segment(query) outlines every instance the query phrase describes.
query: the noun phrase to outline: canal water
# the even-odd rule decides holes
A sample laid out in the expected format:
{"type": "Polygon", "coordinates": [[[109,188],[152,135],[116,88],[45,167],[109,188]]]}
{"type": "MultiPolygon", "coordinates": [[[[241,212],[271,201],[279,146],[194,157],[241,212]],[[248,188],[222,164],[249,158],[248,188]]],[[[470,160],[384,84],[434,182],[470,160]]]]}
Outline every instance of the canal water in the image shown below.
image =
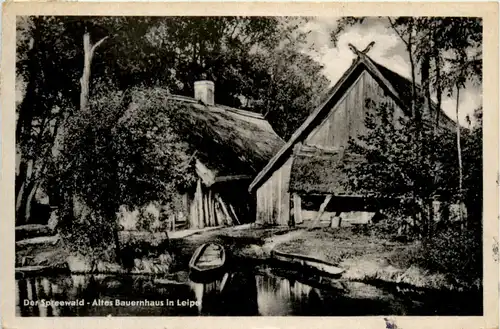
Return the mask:
{"type": "Polygon", "coordinates": [[[67,275],[25,278],[16,280],[16,312],[18,316],[185,316],[193,315],[266,316],[292,315],[311,316],[413,315],[482,315],[482,297],[480,293],[456,293],[429,291],[414,291],[395,286],[385,287],[355,282],[327,280],[321,284],[321,280],[301,277],[289,272],[278,273],[270,267],[260,266],[256,268],[235,270],[211,282],[201,283],[190,281],[185,284],[179,284],[149,276],[127,275],[118,276],[110,275],[67,275]]]}

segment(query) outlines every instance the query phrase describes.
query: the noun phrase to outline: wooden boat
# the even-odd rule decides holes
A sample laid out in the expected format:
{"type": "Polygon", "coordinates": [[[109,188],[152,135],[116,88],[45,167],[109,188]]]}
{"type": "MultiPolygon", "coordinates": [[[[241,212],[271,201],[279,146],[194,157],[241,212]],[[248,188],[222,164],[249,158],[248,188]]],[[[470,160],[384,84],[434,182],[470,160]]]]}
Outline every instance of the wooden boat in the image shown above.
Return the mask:
{"type": "Polygon", "coordinates": [[[190,273],[191,278],[197,279],[212,278],[215,274],[220,274],[225,265],[226,261],[226,253],[224,247],[218,244],[212,243],[207,243],[200,246],[194,253],[189,263],[190,273]]]}
{"type": "Polygon", "coordinates": [[[327,262],[323,260],[298,254],[286,253],[274,250],[273,250],[271,254],[273,258],[281,262],[288,263],[288,264],[316,270],[327,275],[335,277],[341,276],[345,270],[333,264],[327,262]]]}
{"type": "Polygon", "coordinates": [[[69,272],[67,267],[56,267],[41,265],[31,265],[29,266],[15,267],[15,275],[16,279],[20,279],[32,276],[45,275],[52,275],[69,272]]]}

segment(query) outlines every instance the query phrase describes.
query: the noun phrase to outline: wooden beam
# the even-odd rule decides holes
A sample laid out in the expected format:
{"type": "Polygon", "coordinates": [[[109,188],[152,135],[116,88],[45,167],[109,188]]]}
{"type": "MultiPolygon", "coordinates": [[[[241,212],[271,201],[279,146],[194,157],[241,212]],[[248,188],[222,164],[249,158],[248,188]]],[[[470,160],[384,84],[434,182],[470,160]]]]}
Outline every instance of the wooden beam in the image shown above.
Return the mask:
{"type": "Polygon", "coordinates": [[[333,196],[332,194],[328,194],[325,198],[325,199],[321,205],[317,215],[315,219],[311,222],[310,228],[314,228],[319,222],[327,206],[331,200],[333,196]]]}
{"type": "Polygon", "coordinates": [[[201,185],[201,181],[202,180],[198,179],[197,186],[195,194],[195,199],[197,210],[197,217],[198,215],[197,222],[197,227],[200,228],[204,228],[204,220],[203,199],[203,193],[201,185]]]}
{"type": "Polygon", "coordinates": [[[211,198],[212,200],[211,191],[212,193],[211,189],[208,189],[207,194],[207,205],[209,220],[208,219],[209,226],[213,227],[215,224],[214,218],[211,206],[211,198]]]}
{"type": "Polygon", "coordinates": [[[228,225],[233,225],[232,220],[232,218],[228,211],[226,206],[225,205],[224,201],[221,199],[219,195],[216,195],[217,200],[219,203],[220,204],[225,216],[226,216],[228,223],[228,225]]]}
{"type": "Polygon", "coordinates": [[[225,176],[219,176],[215,178],[214,183],[219,183],[231,181],[245,180],[249,180],[253,178],[253,176],[249,175],[227,175],[225,176]]]}
{"type": "Polygon", "coordinates": [[[294,216],[294,220],[295,224],[299,224],[303,223],[302,213],[301,204],[301,198],[299,194],[295,193],[293,193],[293,198],[294,216]]]}
{"type": "Polygon", "coordinates": [[[341,212],[336,212],[334,216],[331,218],[330,227],[333,228],[335,227],[334,222],[335,224],[335,219],[337,218],[339,219],[338,226],[339,227],[341,227],[341,223],[342,219],[340,216],[341,212]]]}
{"type": "Polygon", "coordinates": [[[242,223],[240,222],[236,213],[232,205],[233,204],[229,204],[230,209],[233,215],[234,215],[234,220],[235,218],[236,222],[238,225],[242,223]]]}
{"type": "Polygon", "coordinates": [[[217,218],[217,216],[215,210],[215,201],[213,195],[213,191],[211,190],[209,190],[209,195],[208,199],[209,203],[209,209],[210,215],[212,219],[212,225],[214,226],[218,226],[219,224],[217,218]]]}
{"type": "Polygon", "coordinates": [[[208,195],[206,191],[205,192],[203,195],[203,199],[204,217],[204,225],[208,227],[211,227],[212,225],[211,214],[209,208],[209,203],[208,205],[209,200],[208,199],[208,195]]]}
{"type": "Polygon", "coordinates": [[[217,220],[217,225],[231,225],[230,220],[226,219],[227,220],[223,220],[228,216],[226,216],[221,208],[223,208],[222,207],[214,197],[214,205],[213,205],[217,220]]]}
{"type": "Polygon", "coordinates": [[[198,219],[197,212],[197,206],[196,201],[194,198],[190,205],[189,214],[188,212],[189,224],[189,228],[197,228],[197,217],[198,219]]]}
{"type": "Polygon", "coordinates": [[[198,176],[203,182],[206,186],[210,186],[214,183],[216,174],[206,166],[200,161],[197,158],[195,165],[195,169],[198,176]]]}

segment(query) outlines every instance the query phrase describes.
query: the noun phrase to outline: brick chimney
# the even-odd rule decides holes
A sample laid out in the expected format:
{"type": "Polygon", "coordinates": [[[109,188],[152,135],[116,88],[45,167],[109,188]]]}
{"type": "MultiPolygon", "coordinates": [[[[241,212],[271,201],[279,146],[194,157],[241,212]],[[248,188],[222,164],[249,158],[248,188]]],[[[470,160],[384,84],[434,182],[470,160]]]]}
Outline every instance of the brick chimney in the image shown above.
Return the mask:
{"type": "Polygon", "coordinates": [[[199,101],[207,105],[214,105],[214,89],[215,89],[213,81],[206,80],[202,80],[200,81],[196,81],[194,84],[194,98],[199,101]]]}

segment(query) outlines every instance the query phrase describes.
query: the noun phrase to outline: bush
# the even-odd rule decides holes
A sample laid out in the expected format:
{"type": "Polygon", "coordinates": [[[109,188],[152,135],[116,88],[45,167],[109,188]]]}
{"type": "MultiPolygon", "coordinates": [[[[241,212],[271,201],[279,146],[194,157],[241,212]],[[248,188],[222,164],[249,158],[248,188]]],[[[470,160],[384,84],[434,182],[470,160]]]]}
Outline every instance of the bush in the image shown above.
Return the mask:
{"type": "Polygon", "coordinates": [[[482,238],[479,230],[475,229],[466,230],[462,231],[457,228],[448,228],[438,233],[423,243],[423,251],[417,261],[424,268],[434,272],[449,273],[456,279],[465,283],[472,284],[482,278],[482,238]]]}
{"type": "Polygon", "coordinates": [[[64,220],[61,226],[60,234],[68,251],[74,254],[80,254],[94,261],[99,259],[108,260],[115,257],[115,252],[114,227],[112,221],[104,220],[97,215],[92,215],[80,220],[64,220]]]}
{"type": "Polygon", "coordinates": [[[400,216],[387,215],[382,217],[375,223],[369,227],[369,234],[375,237],[385,239],[393,240],[397,240],[401,242],[408,242],[413,240],[418,237],[418,231],[417,233],[409,220],[400,216]]]}

